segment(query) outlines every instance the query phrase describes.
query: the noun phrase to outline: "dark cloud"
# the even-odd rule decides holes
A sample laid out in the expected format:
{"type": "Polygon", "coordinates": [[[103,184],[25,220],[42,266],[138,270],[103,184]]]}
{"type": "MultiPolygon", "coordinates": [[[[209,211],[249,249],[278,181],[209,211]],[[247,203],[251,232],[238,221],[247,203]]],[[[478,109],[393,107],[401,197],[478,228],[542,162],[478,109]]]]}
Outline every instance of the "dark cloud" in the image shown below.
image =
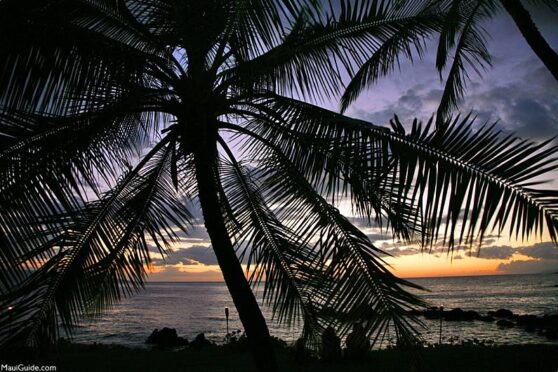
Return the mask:
{"type": "Polygon", "coordinates": [[[388,244],[383,244],[381,248],[383,252],[394,257],[395,257],[405,256],[418,254],[422,251],[418,248],[410,247],[404,247],[392,246],[388,244]]]}
{"type": "Polygon", "coordinates": [[[546,242],[542,243],[538,243],[530,246],[515,248],[507,245],[501,246],[484,246],[475,254],[471,254],[469,255],[484,259],[509,259],[516,253],[522,254],[531,258],[540,259],[553,259],[558,260],[558,248],[551,242],[546,242]]]}
{"type": "Polygon", "coordinates": [[[529,246],[515,248],[507,245],[501,246],[484,246],[475,254],[469,254],[469,256],[485,259],[509,259],[516,253],[522,254],[531,258],[545,260],[558,260],[558,249],[553,242],[542,242],[544,243],[539,243],[529,246]]]}
{"type": "MultiPolygon", "coordinates": [[[[178,238],[178,240],[172,244],[176,250],[179,250],[189,246],[201,245],[205,243],[209,244],[209,238],[206,230],[203,224],[203,221],[198,221],[187,229],[187,233],[177,228],[174,228],[178,238]]],[[[156,246],[152,241],[148,240],[149,247],[150,251],[156,253],[160,253],[156,246]]]]}
{"type": "Polygon", "coordinates": [[[440,89],[432,89],[424,84],[420,83],[409,88],[399,97],[393,102],[378,110],[371,111],[360,109],[355,110],[354,115],[364,120],[366,120],[378,125],[389,125],[390,120],[394,118],[394,114],[398,116],[406,127],[409,127],[414,118],[418,118],[425,121],[429,119],[435,112],[437,103],[438,103],[442,93],[440,89]]]}
{"type": "Polygon", "coordinates": [[[384,240],[388,240],[392,238],[392,236],[391,234],[383,233],[368,233],[367,236],[371,242],[381,241],[384,240]]]}
{"type": "MultiPolygon", "coordinates": [[[[499,128],[509,132],[514,132],[523,137],[528,138],[541,139],[551,137],[558,133],[558,83],[546,69],[541,67],[534,73],[530,70],[518,68],[518,79],[510,80],[501,82],[496,86],[477,91],[473,90],[462,104],[462,108],[469,108],[478,113],[480,121],[489,122],[499,121],[499,128]]],[[[527,65],[535,62],[533,58],[529,58],[527,65]]]]}
{"type": "Polygon", "coordinates": [[[155,259],[154,262],[157,265],[174,265],[178,264],[189,265],[200,263],[207,265],[218,265],[217,260],[211,247],[201,246],[192,246],[194,247],[178,249],[171,253],[164,259],[155,259]]]}
{"type": "MultiPolygon", "coordinates": [[[[357,227],[360,228],[378,228],[379,230],[379,226],[377,222],[373,218],[371,219],[366,217],[354,216],[350,216],[352,217],[348,217],[349,221],[357,227]]],[[[345,200],[349,200],[348,198],[345,200]]]]}
{"type": "Polygon", "coordinates": [[[558,271],[558,260],[513,260],[508,263],[502,263],[497,267],[497,271],[504,273],[511,274],[543,273],[554,272],[558,271]]]}
{"type": "Polygon", "coordinates": [[[506,259],[511,258],[513,254],[518,250],[510,246],[486,246],[488,247],[483,247],[475,254],[471,254],[471,256],[480,258],[485,259],[506,259]]]}
{"type": "Polygon", "coordinates": [[[519,252],[524,255],[532,258],[539,259],[554,260],[558,260],[558,249],[553,242],[546,242],[542,243],[539,243],[531,246],[518,249],[519,252]]]}
{"type": "MultiPolygon", "coordinates": [[[[503,260],[510,259],[515,253],[539,260],[558,260],[558,248],[551,242],[545,242],[523,247],[514,247],[506,245],[498,246],[489,246],[496,240],[492,239],[487,239],[479,250],[472,250],[468,247],[460,246],[456,247],[454,251],[453,259],[460,259],[464,256],[482,259],[498,259],[503,260]]],[[[435,245],[430,249],[421,250],[418,246],[407,246],[401,242],[390,243],[385,242],[379,247],[385,252],[395,257],[412,255],[424,253],[438,255],[448,254],[447,246],[441,243],[435,245]]]]}
{"type": "MultiPolygon", "coordinates": [[[[539,68],[535,74],[526,70],[519,70],[517,79],[499,82],[497,86],[475,85],[479,88],[470,88],[460,107],[462,114],[471,112],[477,116],[478,127],[486,122],[498,122],[498,128],[508,132],[514,132],[524,138],[542,139],[552,137],[558,133],[558,82],[543,68],[539,68]]],[[[355,115],[365,120],[382,125],[387,125],[396,113],[407,128],[415,117],[425,122],[429,120],[435,112],[437,103],[441,94],[441,90],[437,88],[429,89],[422,84],[417,84],[409,89],[400,97],[383,108],[376,111],[356,110],[355,115]]]]}

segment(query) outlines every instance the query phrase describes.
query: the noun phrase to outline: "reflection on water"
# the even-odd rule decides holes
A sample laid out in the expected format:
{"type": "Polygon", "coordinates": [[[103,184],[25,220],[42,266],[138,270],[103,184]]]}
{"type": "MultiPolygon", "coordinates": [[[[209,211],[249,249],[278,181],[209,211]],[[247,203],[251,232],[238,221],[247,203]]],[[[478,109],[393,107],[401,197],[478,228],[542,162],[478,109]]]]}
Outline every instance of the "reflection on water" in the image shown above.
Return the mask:
{"type": "MultiPolygon", "coordinates": [[[[149,283],[145,291],[133,297],[123,301],[99,319],[87,321],[75,330],[74,338],[75,342],[88,342],[111,343],[135,346],[141,346],[153,329],[165,327],[176,328],[179,335],[192,339],[198,333],[205,332],[207,339],[219,342],[224,338],[226,331],[224,308],[230,307],[230,330],[241,329],[241,325],[225,285],[221,283],[149,283]]],[[[558,313],[558,275],[552,274],[526,275],[471,277],[417,279],[411,280],[431,291],[422,293],[422,297],[434,306],[442,305],[447,309],[460,307],[465,310],[473,310],[483,313],[501,308],[509,309],[518,314],[534,314],[538,315],[558,313]]],[[[498,343],[542,343],[547,341],[544,337],[516,328],[501,330],[494,323],[472,322],[444,322],[443,339],[457,336],[462,340],[469,339],[492,340],[498,343]]],[[[270,321],[270,330],[272,334],[283,339],[292,341],[299,336],[298,326],[289,328],[270,321]]],[[[425,321],[427,327],[423,332],[424,339],[431,342],[437,342],[439,335],[439,321],[425,321]]],[[[264,310],[268,319],[272,319],[269,310],[264,310]]]]}

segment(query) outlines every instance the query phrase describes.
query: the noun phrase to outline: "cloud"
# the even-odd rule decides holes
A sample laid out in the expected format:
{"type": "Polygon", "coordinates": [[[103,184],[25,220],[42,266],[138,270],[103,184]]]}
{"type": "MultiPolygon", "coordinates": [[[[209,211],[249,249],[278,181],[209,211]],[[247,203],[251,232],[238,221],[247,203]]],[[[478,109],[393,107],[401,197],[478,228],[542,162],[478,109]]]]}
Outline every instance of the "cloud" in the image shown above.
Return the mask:
{"type": "Polygon", "coordinates": [[[168,255],[170,256],[163,259],[159,258],[154,260],[154,265],[174,265],[178,264],[187,265],[194,265],[198,264],[209,265],[217,265],[218,263],[212,248],[205,246],[198,245],[187,248],[178,249],[168,255]]]}
{"type": "Polygon", "coordinates": [[[522,274],[533,273],[558,272],[558,260],[513,260],[508,263],[502,263],[497,267],[497,271],[508,274],[522,274]]]}
{"type": "MultiPolygon", "coordinates": [[[[507,131],[516,133],[522,137],[537,139],[549,138],[557,133],[558,129],[558,84],[545,68],[538,68],[534,74],[532,69],[517,67],[517,79],[503,80],[493,86],[487,85],[478,90],[471,90],[461,106],[464,111],[470,109],[479,114],[479,120],[486,122],[499,121],[499,127],[507,131]]],[[[524,61],[526,65],[536,63],[532,57],[524,61]]]]}
{"type": "MultiPolygon", "coordinates": [[[[202,223],[196,223],[189,227],[186,233],[177,227],[174,227],[173,229],[177,236],[177,241],[172,243],[172,247],[175,251],[173,254],[181,250],[193,247],[209,247],[211,243],[210,242],[208,235],[202,223]]],[[[147,240],[150,252],[159,253],[159,251],[154,242],[149,238],[147,240]]]]}
{"type": "Polygon", "coordinates": [[[476,253],[469,253],[468,256],[484,259],[499,259],[503,260],[512,258],[513,254],[520,254],[534,259],[545,260],[558,260],[558,249],[553,242],[534,243],[534,245],[522,247],[512,247],[507,245],[499,246],[484,246],[476,253]]]}
{"type": "MultiPolygon", "coordinates": [[[[490,260],[508,260],[514,257],[514,255],[520,255],[537,260],[558,260],[558,248],[551,242],[537,243],[529,246],[519,247],[514,247],[507,245],[495,245],[489,246],[497,240],[490,238],[485,240],[479,251],[473,251],[467,247],[459,246],[455,248],[454,252],[453,259],[465,259],[469,257],[490,260]]],[[[402,242],[383,242],[379,247],[388,254],[395,257],[421,254],[423,253],[428,254],[441,255],[448,252],[447,246],[441,243],[434,245],[431,250],[427,249],[422,250],[417,246],[409,246],[402,242]]]]}
{"type": "Polygon", "coordinates": [[[553,242],[543,242],[534,244],[530,246],[520,247],[515,248],[510,246],[494,246],[481,248],[479,258],[490,259],[511,259],[516,253],[531,259],[513,259],[508,262],[500,263],[496,270],[503,273],[512,274],[530,273],[553,272],[558,271],[558,249],[553,242]]]}
{"type": "MultiPolygon", "coordinates": [[[[533,72],[532,65],[538,62],[532,57],[523,60],[517,67],[514,77],[501,77],[496,81],[492,75],[485,84],[471,84],[460,107],[462,113],[473,112],[477,117],[477,127],[486,122],[498,122],[498,128],[508,132],[514,132],[522,137],[536,139],[545,139],[554,136],[558,131],[558,83],[544,67],[539,67],[533,72]]],[[[372,110],[368,109],[357,109],[353,111],[353,115],[365,120],[382,125],[387,125],[396,113],[407,128],[415,117],[425,122],[435,113],[442,91],[433,81],[428,84],[420,83],[414,84],[391,102],[372,110]]]]}
{"type": "Polygon", "coordinates": [[[191,266],[186,266],[179,264],[175,265],[155,266],[149,277],[150,281],[160,282],[171,281],[222,281],[223,278],[218,266],[207,266],[203,265],[191,266]]]}
{"type": "Polygon", "coordinates": [[[384,252],[394,257],[396,257],[414,255],[421,253],[421,251],[419,248],[411,247],[402,247],[390,245],[386,243],[384,243],[381,248],[383,252],[384,252]]]}
{"type": "Polygon", "coordinates": [[[443,91],[437,88],[433,89],[423,83],[419,83],[412,86],[402,93],[395,101],[388,104],[379,109],[371,111],[364,109],[357,109],[352,113],[356,116],[364,120],[369,121],[378,125],[388,125],[390,120],[394,118],[394,115],[397,115],[405,126],[409,126],[414,118],[418,118],[424,120],[428,120],[435,112],[443,91]]]}
{"type": "Polygon", "coordinates": [[[537,259],[558,260],[558,249],[553,242],[546,242],[542,243],[538,243],[534,245],[527,247],[520,248],[518,251],[522,254],[529,257],[537,259]]]}
{"type": "Polygon", "coordinates": [[[366,235],[371,242],[373,242],[389,240],[392,238],[392,235],[386,233],[368,232],[364,229],[361,229],[366,235]]]}
{"type": "Polygon", "coordinates": [[[508,259],[512,257],[514,253],[515,253],[519,250],[510,246],[486,246],[488,247],[483,247],[479,250],[477,254],[469,254],[472,256],[483,259],[508,259]]]}

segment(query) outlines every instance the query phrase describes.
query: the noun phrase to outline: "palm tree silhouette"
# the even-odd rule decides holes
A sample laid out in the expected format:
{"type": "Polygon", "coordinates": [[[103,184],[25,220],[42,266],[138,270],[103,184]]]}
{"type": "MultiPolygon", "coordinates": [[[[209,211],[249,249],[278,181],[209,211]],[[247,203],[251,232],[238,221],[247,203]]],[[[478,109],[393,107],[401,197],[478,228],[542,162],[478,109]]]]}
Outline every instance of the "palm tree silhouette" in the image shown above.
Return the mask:
{"type": "Polygon", "coordinates": [[[547,232],[556,240],[558,202],[554,191],[532,187],[536,179],[557,168],[554,146],[500,136],[489,124],[475,129],[471,117],[452,119],[440,130],[416,121],[408,132],[396,116],[390,129],[344,116],[309,102],[340,94],[345,76],[350,76],[396,35],[410,30],[421,36],[438,30],[447,10],[429,2],[392,5],[381,1],[339,2],[327,7],[304,0],[171,1],[167,0],[64,0],[40,1],[5,0],[0,3],[0,215],[0,266],[0,342],[22,342],[38,346],[56,338],[59,324],[68,330],[85,314],[96,314],[143,286],[153,247],[165,254],[192,224],[191,203],[199,203],[212,246],[260,369],[274,370],[275,363],[267,325],[249,285],[263,282],[265,299],[281,322],[304,321],[304,340],[310,347],[329,326],[344,336],[357,319],[376,340],[392,326],[402,342],[412,342],[416,332],[406,310],[422,302],[404,289],[413,285],[392,275],[382,259],[382,252],[337,208],[345,202],[366,223],[392,229],[395,238],[428,247],[443,237],[449,248],[482,240],[486,231],[507,232],[525,238],[547,232]],[[240,264],[246,262],[248,278],[240,264]]]}

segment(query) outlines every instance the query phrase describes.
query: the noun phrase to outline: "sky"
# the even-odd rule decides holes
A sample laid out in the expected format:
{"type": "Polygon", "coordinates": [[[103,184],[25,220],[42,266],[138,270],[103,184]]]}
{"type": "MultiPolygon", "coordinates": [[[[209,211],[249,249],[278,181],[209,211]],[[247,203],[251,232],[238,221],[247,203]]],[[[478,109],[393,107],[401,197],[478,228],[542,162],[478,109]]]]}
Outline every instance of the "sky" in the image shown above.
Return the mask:
{"type": "MultiPolygon", "coordinates": [[[[466,95],[460,106],[461,112],[477,114],[479,123],[498,121],[498,127],[504,131],[512,131],[525,138],[540,140],[558,135],[558,83],[533,53],[509,17],[503,14],[484,24],[490,36],[489,49],[493,57],[493,66],[480,77],[472,72],[466,95]]],[[[392,256],[384,258],[395,275],[406,278],[442,276],[486,275],[550,272],[558,272],[558,249],[546,238],[521,242],[512,240],[505,237],[487,236],[480,251],[476,247],[459,249],[451,255],[442,244],[434,246],[431,252],[422,252],[419,247],[405,245],[391,239],[389,233],[378,229],[359,225],[356,218],[353,222],[361,228],[375,244],[392,256]]],[[[423,60],[414,64],[402,63],[400,70],[383,79],[364,93],[347,111],[347,115],[385,125],[395,113],[405,122],[415,117],[426,121],[435,112],[442,93],[443,86],[435,67],[435,43],[431,42],[423,60]]],[[[151,269],[150,281],[221,281],[222,277],[200,217],[189,235],[174,246],[173,251],[166,259],[156,258],[151,269]]],[[[531,9],[534,20],[551,46],[558,50],[558,13],[552,13],[545,9],[531,9]]],[[[558,187],[558,174],[547,187],[558,187]]]]}

